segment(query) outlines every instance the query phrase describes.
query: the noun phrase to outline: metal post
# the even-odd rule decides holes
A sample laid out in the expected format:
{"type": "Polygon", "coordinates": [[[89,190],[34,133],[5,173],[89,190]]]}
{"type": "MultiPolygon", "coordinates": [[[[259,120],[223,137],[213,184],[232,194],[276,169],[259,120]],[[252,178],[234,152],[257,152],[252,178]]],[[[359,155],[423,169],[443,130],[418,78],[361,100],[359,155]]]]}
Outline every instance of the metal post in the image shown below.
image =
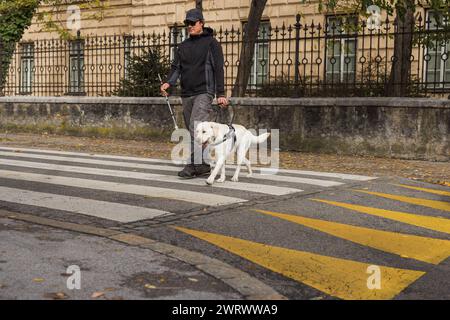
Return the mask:
{"type": "Polygon", "coordinates": [[[296,29],[295,48],[295,90],[294,97],[298,97],[299,95],[299,83],[300,85],[299,76],[299,55],[300,35],[300,30],[301,26],[300,21],[300,14],[297,14],[296,16],[295,31],[296,29]]]}
{"type": "Polygon", "coordinates": [[[77,79],[78,93],[81,93],[81,45],[80,47],[81,41],[80,34],[80,30],[78,30],[77,33],[77,79]]]}

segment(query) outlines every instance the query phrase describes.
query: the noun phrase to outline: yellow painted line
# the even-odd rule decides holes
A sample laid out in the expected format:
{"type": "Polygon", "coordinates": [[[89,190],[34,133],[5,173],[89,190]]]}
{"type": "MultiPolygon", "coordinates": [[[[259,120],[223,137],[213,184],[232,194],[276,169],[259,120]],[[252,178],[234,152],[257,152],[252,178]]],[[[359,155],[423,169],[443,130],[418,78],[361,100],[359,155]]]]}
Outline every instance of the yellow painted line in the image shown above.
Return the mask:
{"type": "Polygon", "coordinates": [[[446,202],[426,199],[409,197],[389,194],[376,192],[361,190],[354,190],[356,191],[365,193],[382,197],[403,202],[409,203],[422,206],[429,207],[435,209],[447,211],[450,211],[450,202],[446,202]]]}
{"type": "Polygon", "coordinates": [[[255,211],[309,227],[356,243],[399,255],[405,258],[410,258],[434,264],[438,264],[450,255],[450,241],[399,233],[384,231],[349,225],[328,221],[313,219],[304,217],[263,210],[253,210],[255,211]]]}
{"type": "Polygon", "coordinates": [[[441,190],[432,189],[420,187],[406,185],[400,184],[396,184],[394,185],[398,186],[415,190],[422,191],[434,194],[442,195],[446,196],[450,196],[450,192],[441,190]]]}
{"type": "Polygon", "coordinates": [[[450,219],[420,215],[396,211],[382,209],[357,205],[339,202],[327,200],[315,199],[309,199],[312,200],[317,201],[341,207],[363,213],[397,221],[433,230],[450,234],[450,219]]]}
{"type": "Polygon", "coordinates": [[[374,299],[391,299],[424,274],[424,272],[382,266],[378,266],[380,271],[381,289],[368,289],[368,279],[372,276],[368,271],[370,264],[326,256],[268,245],[226,236],[179,227],[175,227],[175,229],[201,239],[266,268],[277,273],[305,284],[333,296],[343,299],[361,300],[374,299]]]}

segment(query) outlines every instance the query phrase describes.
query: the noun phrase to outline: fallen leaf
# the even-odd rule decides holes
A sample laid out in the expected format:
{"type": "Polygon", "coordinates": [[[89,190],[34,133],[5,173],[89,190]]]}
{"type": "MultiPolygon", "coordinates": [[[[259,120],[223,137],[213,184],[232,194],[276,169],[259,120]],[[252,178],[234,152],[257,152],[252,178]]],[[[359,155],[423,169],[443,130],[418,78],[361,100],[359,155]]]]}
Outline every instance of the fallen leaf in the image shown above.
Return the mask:
{"type": "Polygon", "coordinates": [[[91,297],[94,298],[98,298],[104,295],[106,293],[102,292],[94,292],[91,297]]]}
{"type": "Polygon", "coordinates": [[[104,291],[109,291],[107,292],[116,291],[116,288],[105,288],[104,291]]]}
{"type": "Polygon", "coordinates": [[[65,293],[61,292],[57,292],[59,293],[48,293],[44,294],[44,297],[50,299],[58,300],[67,299],[68,297],[65,293]]]}
{"type": "Polygon", "coordinates": [[[33,281],[37,283],[41,283],[45,281],[45,279],[41,278],[34,278],[33,281]]]}
{"type": "Polygon", "coordinates": [[[188,280],[194,282],[198,282],[198,280],[194,278],[188,278],[188,280]]]}
{"type": "Polygon", "coordinates": [[[148,289],[156,289],[156,286],[149,284],[145,284],[144,287],[148,289]]]}

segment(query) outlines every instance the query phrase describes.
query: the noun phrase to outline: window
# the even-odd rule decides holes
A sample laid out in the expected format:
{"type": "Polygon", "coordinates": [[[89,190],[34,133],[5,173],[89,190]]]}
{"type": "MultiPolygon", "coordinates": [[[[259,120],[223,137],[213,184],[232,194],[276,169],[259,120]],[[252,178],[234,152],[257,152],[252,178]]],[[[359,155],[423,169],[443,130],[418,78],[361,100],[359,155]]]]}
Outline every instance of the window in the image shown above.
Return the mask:
{"type": "Polygon", "coordinates": [[[76,40],[69,42],[69,94],[84,94],[84,41],[76,40]]]}
{"type": "Polygon", "coordinates": [[[34,44],[30,43],[21,44],[20,57],[20,85],[19,90],[21,94],[28,94],[32,93],[32,89],[34,77],[34,44]]]}
{"type": "MultiPolygon", "coordinates": [[[[255,89],[260,86],[266,83],[268,78],[269,56],[269,42],[270,26],[270,22],[266,21],[260,23],[260,26],[258,32],[257,42],[255,43],[254,56],[252,63],[251,71],[248,85],[250,89],[255,89]]],[[[247,23],[244,23],[243,28],[245,33],[246,26],[247,28],[247,23]]]]}
{"type": "Polygon", "coordinates": [[[129,73],[128,74],[130,62],[132,49],[132,45],[133,37],[131,36],[124,36],[124,78],[127,79],[128,79],[129,73]]]}
{"type": "Polygon", "coordinates": [[[359,19],[355,16],[328,16],[326,19],[327,24],[326,41],[326,46],[325,50],[326,54],[326,82],[343,83],[349,83],[355,81],[356,57],[356,50],[357,46],[355,26],[357,25],[359,19]]]}
{"type": "MultiPolygon", "coordinates": [[[[440,34],[436,31],[443,28],[443,26],[438,24],[436,19],[439,18],[431,11],[427,11],[426,28],[432,32],[429,35],[431,39],[430,43],[427,47],[425,56],[424,57],[426,67],[425,70],[425,81],[428,88],[440,88],[438,89],[450,88],[450,41],[448,38],[442,39],[432,39],[440,34]]],[[[445,20],[440,23],[448,25],[449,21],[445,20]]]]}
{"type": "Polygon", "coordinates": [[[174,60],[175,55],[175,51],[178,45],[179,44],[184,41],[187,37],[187,30],[185,27],[173,26],[174,27],[170,27],[170,61],[174,60]]]}

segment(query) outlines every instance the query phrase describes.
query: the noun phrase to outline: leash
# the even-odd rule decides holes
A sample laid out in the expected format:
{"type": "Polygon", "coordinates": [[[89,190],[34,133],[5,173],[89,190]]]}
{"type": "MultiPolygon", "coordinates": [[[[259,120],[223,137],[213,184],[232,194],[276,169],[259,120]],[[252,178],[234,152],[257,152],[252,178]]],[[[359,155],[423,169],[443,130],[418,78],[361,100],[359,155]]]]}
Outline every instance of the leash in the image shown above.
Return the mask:
{"type": "MultiPolygon", "coordinates": [[[[236,138],[235,129],[232,124],[234,120],[235,115],[234,108],[232,105],[231,101],[229,99],[229,105],[227,108],[229,112],[230,114],[231,112],[230,120],[227,124],[229,128],[229,130],[228,131],[220,141],[210,144],[212,146],[216,146],[224,142],[229,139],[233,139],[233,144],[237,143],[236,142],[236,138]]],[[[219,115],[222,111],[223,109],[219,107],[219,111],[217,112],[215,122],[217,122],[219,115]]]]}
{"type": "Polygon", "coordinates": [[[216,115],[215,122],[217,122],[219,115],[224,109],[227,109],[231,115],[230,120],[230,121],[226,124],[230,126],[234,120],[235,114],[233,105],[231,101],[232,100],[229,100],[229,104],[227,108],[224,108],[218,107],[218,111],[216,115]]]}

